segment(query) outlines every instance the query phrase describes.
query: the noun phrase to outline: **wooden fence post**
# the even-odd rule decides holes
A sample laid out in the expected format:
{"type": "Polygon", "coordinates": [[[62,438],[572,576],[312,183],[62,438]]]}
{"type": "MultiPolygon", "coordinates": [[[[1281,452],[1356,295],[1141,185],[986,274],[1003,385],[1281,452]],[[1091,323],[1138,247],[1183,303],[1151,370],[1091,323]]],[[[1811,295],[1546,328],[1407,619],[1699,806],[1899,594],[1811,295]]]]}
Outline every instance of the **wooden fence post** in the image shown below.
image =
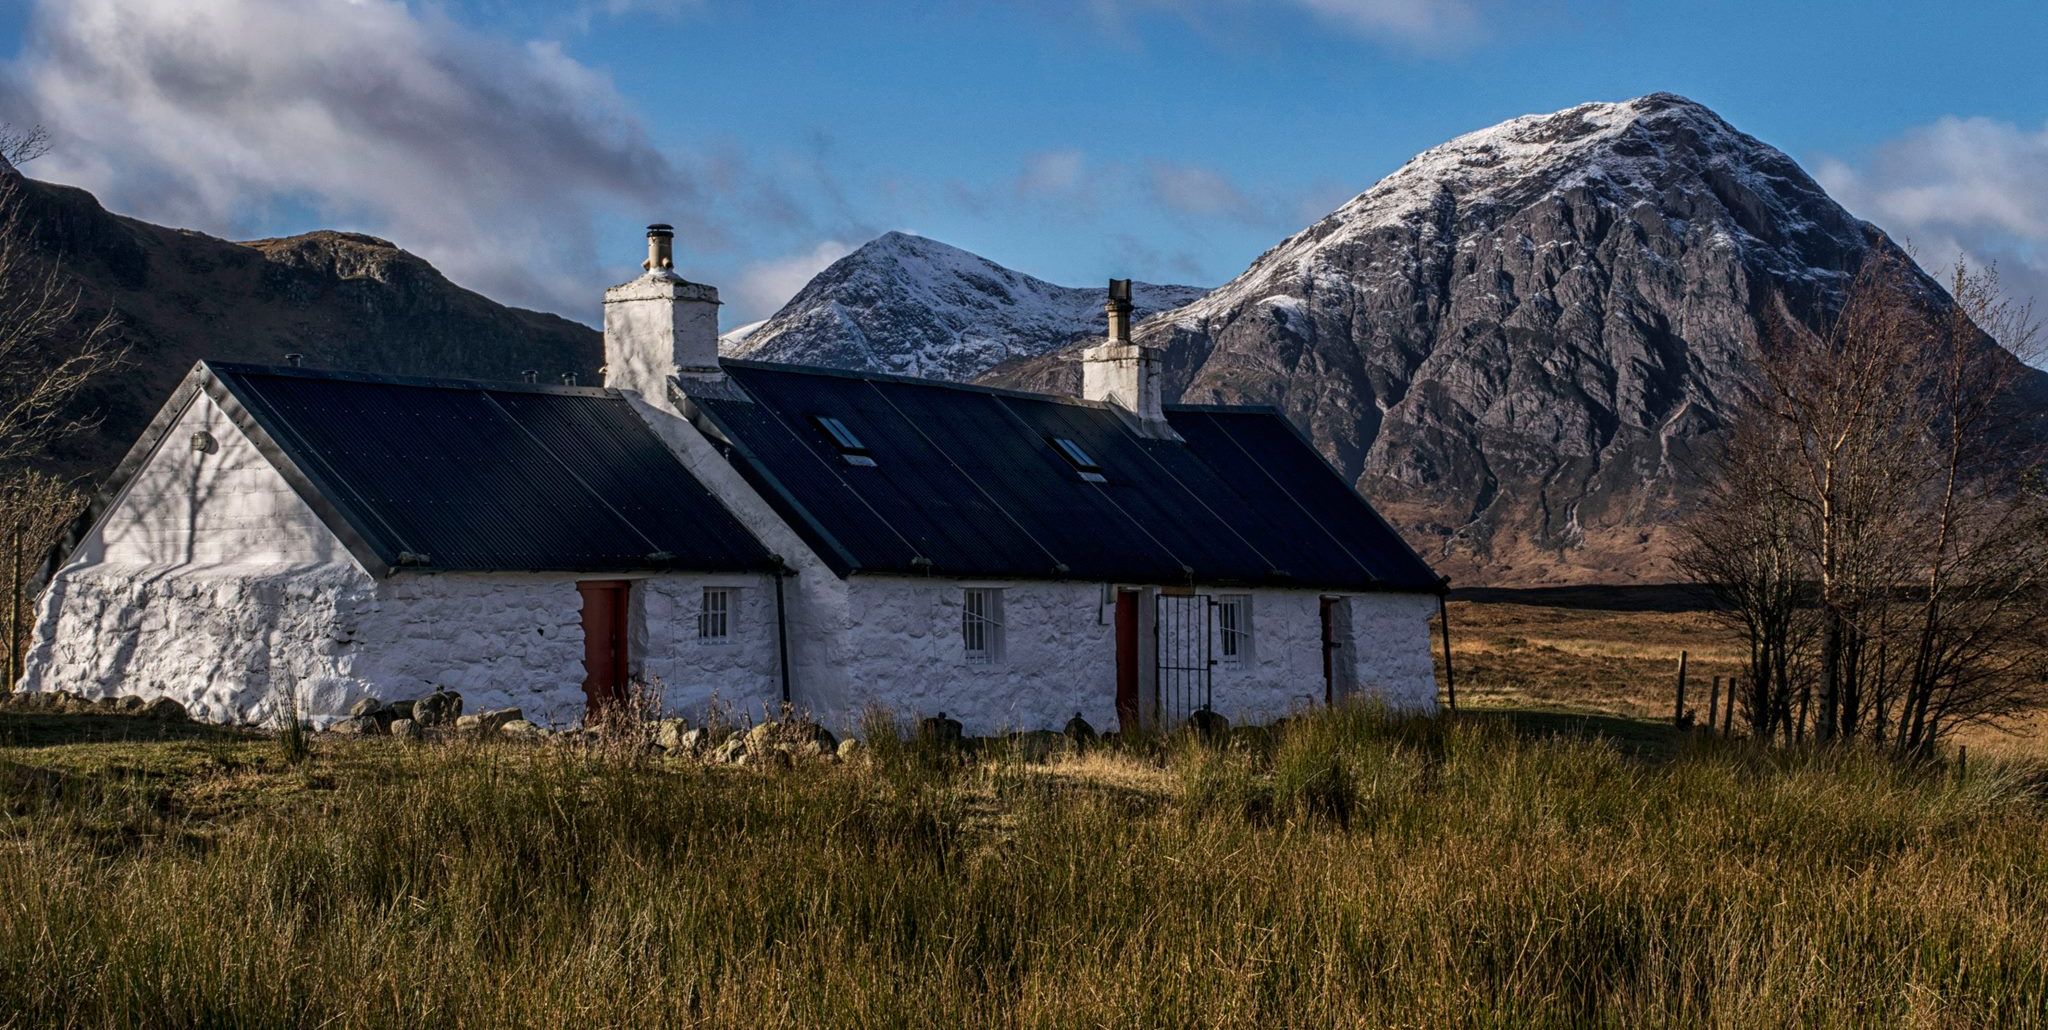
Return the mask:
{"type": "Polygon", "coordinates": [[[24,527],[18,523],[11,530],[11,568],[8,612],[6,682],[0,685],[0,693],[12,693],[26,665],[21,659],[21,611],[24,582],[23,567],[24,527]]]}
{"type": "Polygon", "coordinates": [[[1723,725],[1722,736],[1727,737],[1732,736],[1732,722],[1735,709],[1736,691],[1736,679],[1731,676],[1727,701],[1723,715],[1723,725]]]}
{"type": "Polygon", "coordinates": [[[1717,730],[1719,723],[1719,707],[1721,692],[1721,676],[1713,676],[1710,695],[1709,712],[1706,727],[1710,735],[1717,730]]]}
{"type": "Polygon", "coordinates": [[[1674,724],[1682,729],[1686,727],[1685,710],[1685,687],[1688,652],[1682,649],[1678,667],[1675,697],[1674,724]]]}

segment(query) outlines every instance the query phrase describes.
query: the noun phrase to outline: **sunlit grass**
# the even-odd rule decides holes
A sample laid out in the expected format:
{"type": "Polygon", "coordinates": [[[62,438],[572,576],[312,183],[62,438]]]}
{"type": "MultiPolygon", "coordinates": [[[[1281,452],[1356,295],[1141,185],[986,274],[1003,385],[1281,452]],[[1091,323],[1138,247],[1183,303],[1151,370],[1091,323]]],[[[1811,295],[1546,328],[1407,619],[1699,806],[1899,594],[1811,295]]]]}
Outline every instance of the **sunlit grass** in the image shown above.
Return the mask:
{"type": "Polygon", "coordinates": [[[572,749],[322,742],[300,767],[251,742],[111,743],[8,749],[0,846],[0,1022],[27,1025],[1261,1026],[2028,1025],[2048,1015],[2048,806],[2027,771],[1976,763],[1966,779],[1855,754],[1791,755],[1705,740],[1613,740],[1565,720],[1410,720],[1343,708],[1211,746],[1176,738],[1057,755],[1046,764],[884,740],[866,763],[737,769],[637,762],[572,749]]]}

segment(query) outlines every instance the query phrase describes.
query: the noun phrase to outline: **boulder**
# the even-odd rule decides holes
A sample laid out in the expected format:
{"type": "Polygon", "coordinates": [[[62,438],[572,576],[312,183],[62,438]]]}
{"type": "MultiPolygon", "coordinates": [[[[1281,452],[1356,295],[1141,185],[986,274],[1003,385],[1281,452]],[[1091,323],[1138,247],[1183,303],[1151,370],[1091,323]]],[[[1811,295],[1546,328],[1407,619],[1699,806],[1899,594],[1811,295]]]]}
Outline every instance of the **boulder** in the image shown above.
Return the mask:
{"type": "Polygon", "coordinates": [[[712,751],[708,760],[716,764],[742,764],[739,760],[744,758],[747,753],[747,743],[745,739],[735,736],[727,739],[712,751]]]}
{"type": "Polygon", "coordinates": [[[1017,756],[1024,761],[1034,763],[1046,762],[1069,742],[1065,735],[1047,730],[1021,732],[1011,736],[1011,741],[1017,756]]]}
{"type": "Polygon", "coordinates": [[[340,720],[329,728],[329,732],[342,736],[373,736],[381,733],[381,726],[373,716],[363,716],[353,716],[340,720]]]}
{"type": "Polygon", "coordinates": [[[942,711],[935,716],[922,719],[918,726],[919,736],[945,743],[959,743],[963,738],[964,725],[958,720],[951,719],[942,711]]]}
{"type": "Polygon", "coordinates": [[[492,736],[511,723],[517,721],[524,721],[523,712],[517,708],[504,708],[480,712],[473,715],[460,717],[461,722],[469,722],[474,731],[482,736],[492,736]]]}
{"type": "Polygon", "coordinates": [[[707,731],[701,728],[690,728],[679,735],[675,744],[670,750],[689,755],[695,755],[708,746],[708,736],[707,731]]]}
{"type": "Polygon", "coordinates": [[[407,740],[419,740],[423,735],[422,730],[414,720],[401,718],[395,719],[389,724],[388,731],[392,737],[407,740]]]}
{"type": "Polygon", "coordinates": [[[686,720],[679,718],[664,718],[657,721],[654,727],[653,740],[656,745],[668,751],[688,750],[683,741],[684,736],[691,732],[686,720]]]}
{"type": "Polygon", "coordinates": [[[411,719],[425,728],[456,724],[462,713],[462,701],[459,694],[451,691],[438,691],[412,702],[411,719]]]}
{"type": "Polygon", "coordinates": [[[130,695],[119,698],[118,709],[123,712],[133,714],[141,711],[147,706],[147,700],[137,696],[130,695]]]}
{"type": "Polygon", "coordinates": [[[517,718],[504,723],[498,730],[499,734],[507,739],[522,740],[539,740],[548,736],[548,732],[543,728],[523,718],[517,718]]]}
{"type": "Polygon", "coordinates": [[[1190,714],[1186,724],[1204,739],[1215,739],[1228,733],[1230,725],[1228,720],[1205,705],[1190,714]]]}
{"type": "Polygon", "coordinates": [[[394,720],[400,719],[409,720],[413,719],[413,711],[415,703],[413,700],[400,700],[391,702],[386,708],[394,720]]]}
{"type": "Polygon", "coordinates": [[[104,696],[93,699],[91,704],[94,711],[110,714],[119,711],[119,698],[112,696],[104,696]]]}
{"type": "Polygon", "coordinates": [[[837,744],[836,755],[842,761],[851,761],[861,758],[865,751],[865,746],[859,739],[849,738],[837,744]]]}
{"type": "Polygon", "coordinates": [[[1070,741],[1078,745],[1084,745],[1096,742],[1098,738],[1096,730],[1083,717],[1081,713],[1077,711],[1073,717],[1067,721],[1062,731],[1064,736],[1070,741]]]}
{"type": "Polygon", "coordinates": [[[349,716],[355,717],[374,716],[387,708],[382,701],[374,697],[365,697],[355,702],[348,711],[349,716]]]}
{"type": "Polygon", "coordinates": [[[164,722],[185,722],[190,721],[189,713],[181,703],[169,697],[158,697],[148,702],[139,712],[141,717],[164,722]]]}

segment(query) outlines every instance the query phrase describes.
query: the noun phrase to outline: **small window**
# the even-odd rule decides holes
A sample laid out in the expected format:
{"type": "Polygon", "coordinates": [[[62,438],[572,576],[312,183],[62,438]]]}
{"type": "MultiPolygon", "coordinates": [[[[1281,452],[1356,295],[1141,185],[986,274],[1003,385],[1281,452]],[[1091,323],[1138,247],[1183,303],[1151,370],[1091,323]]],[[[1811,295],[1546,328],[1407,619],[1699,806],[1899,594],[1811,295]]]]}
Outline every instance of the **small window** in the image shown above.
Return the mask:
{"type": "Polygon", "coordinates": [[[1252,599],[1250,595],[1224,595],[1218,599],[1216,612],[1219,635],[1220,658],[1223,662],[1237,663],[1251,660],[1253,646],[1252,625],[1252,599]]]}
{"type": "Polygon", "coordinates": [[[1072,465],[1083,480],[1096,483],[1107,482],[1100,466],[1080,446],[1070,439],[1061,437],[1049,437],[1050,441],[1057,451],[1072,465]]]}
{"type": "Polygon", "coordinates": [[[705,587],[698,618],[699,643],[729,643],[732,639],[733,619],[737,590],[729,587],[705,587]]]}
{"type": "Polygon", "coordinates": [[[876,463],[858,436],[840,419],[831,416],[817,415],[813,419],[846,461],[850,464],[872,468],[876,463]]]}
{"type": "Polygon", "coordinates": [[[992,664],[1000,660],[1003,648],[1002,590],[992,588],[968,588],[963,593],[962,631],[964,659],[970,664],[992,664]]]}

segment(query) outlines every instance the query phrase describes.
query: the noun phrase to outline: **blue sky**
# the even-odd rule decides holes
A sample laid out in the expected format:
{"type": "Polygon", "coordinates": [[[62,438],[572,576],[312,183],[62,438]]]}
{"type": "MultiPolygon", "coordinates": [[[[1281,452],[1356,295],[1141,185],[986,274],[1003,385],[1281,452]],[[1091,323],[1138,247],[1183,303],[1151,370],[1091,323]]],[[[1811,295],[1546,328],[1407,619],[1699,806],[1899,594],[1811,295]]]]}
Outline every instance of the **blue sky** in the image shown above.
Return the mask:
{"type": "Polygon", "coordinates": [[[638,226],[655,219],[679,224],[685,273],[722,287],[728,325],[763,316],[831,258],[890,228],[919,232],[1057,282],[1086,285],[1113,275],[1210,285],[1230,278],[1264,250],[1434,143],[1515,115],[1667,89],[1693,97],[1799,160],[1856,212],[1914,240],[1931,264],[1959,250],[2004,264],[2016,288],[2048,281],[2048,61],[2048,4],[1495,2],[1490,0],[1098,0],[870,4],[705,0],[461,0],[20,0],[0,8],[0,117],[49,125],[58,148],[29,172],[91,188],[115,210],[242,239],[331,226],[379,234],[430,258],[454,279],[498,298],[593,320],[599,288],[636,270],[638,226]]]}

